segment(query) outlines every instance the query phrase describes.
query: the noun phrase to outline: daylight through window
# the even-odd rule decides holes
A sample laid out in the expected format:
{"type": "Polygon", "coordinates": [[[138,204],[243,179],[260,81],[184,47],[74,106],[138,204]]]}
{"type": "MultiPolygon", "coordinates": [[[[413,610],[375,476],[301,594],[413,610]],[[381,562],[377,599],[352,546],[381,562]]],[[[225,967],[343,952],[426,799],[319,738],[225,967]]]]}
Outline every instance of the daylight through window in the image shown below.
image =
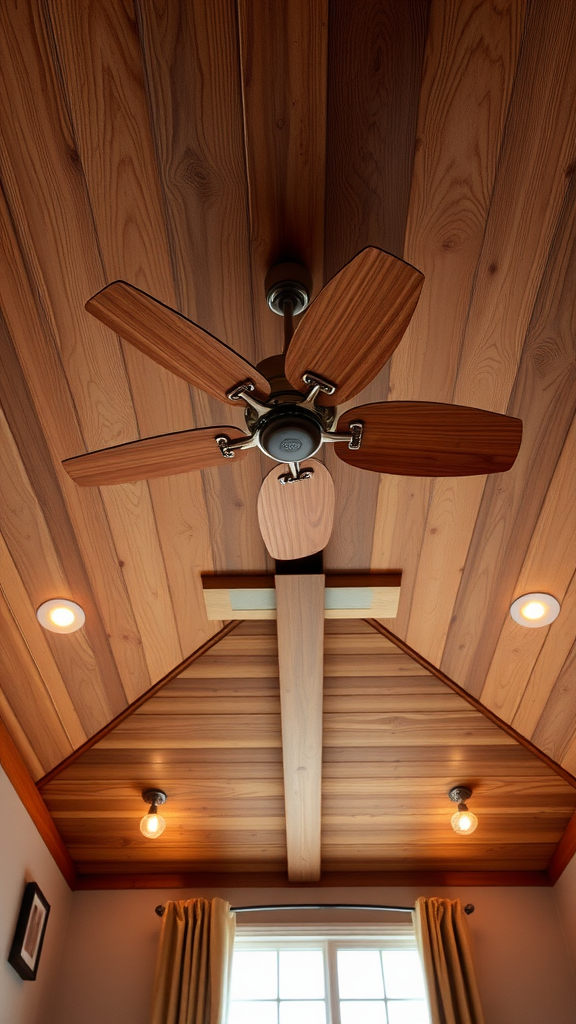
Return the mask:
{"type": "Polygon", "coordinates": [[[240,934],[235,945],[229,1024],[430,1024],[420,959],[412,934],[351,936],[302,934],[302,930],[258,938],[257,929],[250,929],[252,935],[240,934]]]}

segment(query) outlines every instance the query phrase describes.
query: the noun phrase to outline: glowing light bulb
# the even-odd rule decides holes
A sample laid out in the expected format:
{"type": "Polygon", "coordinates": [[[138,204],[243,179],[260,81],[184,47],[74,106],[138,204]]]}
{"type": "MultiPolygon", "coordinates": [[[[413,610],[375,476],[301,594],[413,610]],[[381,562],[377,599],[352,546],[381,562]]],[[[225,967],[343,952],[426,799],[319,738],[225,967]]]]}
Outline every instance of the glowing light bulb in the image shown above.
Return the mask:
{"type": "Polygon", "coordinates": [[[478,820],[474,814],[468,810],[463,810],[461,811],[456,811],[452,816],[451,821],[452,827],[457,834],[471,834],[477,828],[478,820]]]}
{"type": "Polygon", "coordinates": [[[140,825],[140,829],[143,835],[148,838],[153,839],[157,838],[164,832],[166,825],[165,819],[156,813],[151,813],[144,816],[141,820],[140,825]]]}
{"type": "Polygon", "coordinates": [[[156,839],[163,833],[166,827],[166,823],[164,818],[158,814],[158,805],[166,803],[167,797],[164,791],[155,789],[145,790],[142,795],[144,800],[151,805],[147,814],[143,816],[140,822],[140,829],[144,837],[151,839],[156,839]]]}
{"type": "Polygon", "coordinates": [[[529,619],[534,620],[542,618],[546,612],[546,608],[541,602],[531,601],[522,608],[521,612],[523,616],[529,619]]]}
{"type": "Polygon", "coordinates": [[[49,613],[49,618],[56,626],[63,627],[69,626],[74,622],[75,618],[74,612],[69,608],[60,606],[52,609],[49,613]]]}

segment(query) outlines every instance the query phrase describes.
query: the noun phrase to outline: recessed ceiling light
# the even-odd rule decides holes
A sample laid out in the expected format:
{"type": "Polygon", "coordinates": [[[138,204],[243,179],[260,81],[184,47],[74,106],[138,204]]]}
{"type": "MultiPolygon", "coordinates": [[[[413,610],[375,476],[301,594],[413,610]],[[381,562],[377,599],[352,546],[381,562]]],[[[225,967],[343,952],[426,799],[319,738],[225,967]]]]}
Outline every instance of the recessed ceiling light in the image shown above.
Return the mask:
{"type": "Polygon", "coordinates": [[[82,627],[85,622],[85,614],[82,608],[76,603],[67,599],[52,599],[45,602],[38,608],[36,613],[38,620],[43,627],[51,631],[59,633],[71,633],[82,627]]]}
{"type": "Polygon", "coordinates": [[[530,628],[538,628],[549,624],[556,619],[560,611],[560,605],[556,598],[546,593],[530,593],[517,598],[511,606],[510,613],[513,619],[521,625],[530,628]]]}

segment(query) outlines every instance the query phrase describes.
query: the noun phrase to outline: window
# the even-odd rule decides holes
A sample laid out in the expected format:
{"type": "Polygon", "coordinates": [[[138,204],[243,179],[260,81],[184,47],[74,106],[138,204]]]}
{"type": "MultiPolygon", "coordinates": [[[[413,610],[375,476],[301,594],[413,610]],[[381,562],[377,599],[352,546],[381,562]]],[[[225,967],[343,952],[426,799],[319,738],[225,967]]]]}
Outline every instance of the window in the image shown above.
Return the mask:
{"type": "Polygon", "coordinates": [[[326,927],[294,925],[295,926],[238,928],[234,957],[229,1024],[429,1024],[430,1020],[425,996],[423,974],[412,928],[385,926],[326,927]]]}

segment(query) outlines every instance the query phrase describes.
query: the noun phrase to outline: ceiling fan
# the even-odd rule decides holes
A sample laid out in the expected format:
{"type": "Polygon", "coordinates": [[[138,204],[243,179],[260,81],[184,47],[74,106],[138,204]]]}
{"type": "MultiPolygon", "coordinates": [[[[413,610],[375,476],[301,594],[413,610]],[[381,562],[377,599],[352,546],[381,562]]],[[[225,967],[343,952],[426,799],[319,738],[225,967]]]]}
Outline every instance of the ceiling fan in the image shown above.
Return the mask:
{"type": "Polygon", "coordinates": [[[334,503],[333,482],[324,465],[312,458],[325,443],[335,444],[336,455],[352,466],[380,473],[430,477],[472,475],[506,471],[513,465],[520,446],[523,424],[516,418],[462,406],[425,402],[381,402],[351,408],[336,419],[334,407],[351,399],[371,381],[395,351],[411,319],[425,278],[407,263],[373,246],[357,254],[319,293],[292,334],[292,317],[307,309],[311,289],[304,269],[289,264],[273,269],[266,280],[269,307],[285,317],[285,353],[265,359],[256,368],[228,346],[180,314],[122,280],[108,285],[87,302],[86,310],[162,366],[221,401],[245,406],[246,432],[229,425],[205,427],[138,440],[68,459],[63,465],[76,484],[87,486],[109,485],[203,469],[246,456],[250,448],[258,448],[278,464],[263,482],[258,504],[259,523],[267,548],[275,558],[298,558],[322,549],[330,536],[334,503]]]}

